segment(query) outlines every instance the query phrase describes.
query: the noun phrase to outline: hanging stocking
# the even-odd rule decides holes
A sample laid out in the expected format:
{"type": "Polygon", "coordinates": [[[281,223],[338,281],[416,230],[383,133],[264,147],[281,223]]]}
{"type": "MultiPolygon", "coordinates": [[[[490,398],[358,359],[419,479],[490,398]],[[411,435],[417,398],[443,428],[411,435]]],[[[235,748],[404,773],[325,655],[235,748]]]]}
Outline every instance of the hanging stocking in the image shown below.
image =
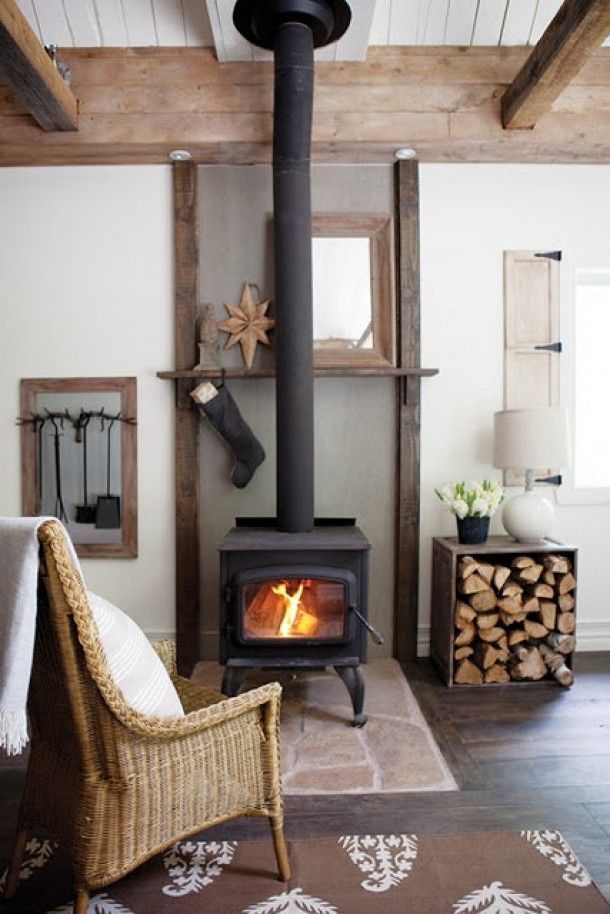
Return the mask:
{"type": "Polygon", "coordinates": [[[224,384],[218,388],[208,381],[191,391],[191,396],[198,405],[200,411],[209,421],[213,427],[228,445],[235,458],[235,462],[230,475],[231,480],[236,487],[243,488],[247,485],[255,471],[265,458],[264,449],[242,416],[230,392],[224,384]]]}

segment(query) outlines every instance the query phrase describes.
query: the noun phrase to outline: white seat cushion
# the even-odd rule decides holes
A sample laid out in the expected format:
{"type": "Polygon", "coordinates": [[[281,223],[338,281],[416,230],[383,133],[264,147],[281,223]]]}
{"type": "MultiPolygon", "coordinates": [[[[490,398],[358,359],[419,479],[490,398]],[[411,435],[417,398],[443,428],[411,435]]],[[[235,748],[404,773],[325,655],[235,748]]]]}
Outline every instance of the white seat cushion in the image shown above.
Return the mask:
{"type": "Polygon", "coordinates": [[[130,707],[147,715],[160,718],[183,717],[184,713],[178,694],[165,667],[145,635],[135,622],[121,610],[103,598],[88,591],[89,602],[102,646],[113,678],[130,707]]]}

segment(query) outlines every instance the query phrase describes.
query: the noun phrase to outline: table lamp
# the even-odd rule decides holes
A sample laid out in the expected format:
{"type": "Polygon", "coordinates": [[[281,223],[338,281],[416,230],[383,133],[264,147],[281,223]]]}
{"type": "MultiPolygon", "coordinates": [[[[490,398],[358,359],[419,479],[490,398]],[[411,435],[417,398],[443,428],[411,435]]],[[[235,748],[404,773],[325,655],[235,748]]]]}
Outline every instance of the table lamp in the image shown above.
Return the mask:
{"type": "Polygon", "coordinates": [[[525,472],[525,492],[513,497],[507,501],[503,510],[502,521],[507,533],[519,542],[530,543],[540,542],[552,533],[554,510],[550,502],[533,491],[534,471],[550,467],[568,467],[571,462],[571,446],[567,411],[562,408],[547,407],[506,410],[494,413],[494,464],[496,468],[517,470],[525,472]]]}

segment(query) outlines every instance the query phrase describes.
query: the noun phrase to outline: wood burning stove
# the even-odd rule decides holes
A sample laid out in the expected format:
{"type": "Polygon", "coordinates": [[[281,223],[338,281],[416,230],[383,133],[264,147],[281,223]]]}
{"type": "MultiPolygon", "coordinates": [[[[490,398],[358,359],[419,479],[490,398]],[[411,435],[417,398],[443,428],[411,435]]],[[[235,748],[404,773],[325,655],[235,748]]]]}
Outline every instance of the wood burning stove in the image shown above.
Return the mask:
{"type": "Polygon", "coordinates": [[[249,667],[305,669],[333,666],[348,688],[353,704],[355,725],[364,725],[364,684],[359,664],[366,659],[366,628],[373,631],[368,622],[368,557],[371,544],[353,522],[314,522],[313,353],[310,157],[315,49],[339,39],[350,25],[351,11],[345,0],[237,0],[233,17],[236,28],[249,42],[274,51],[275,69],[273,165],[275,273],[275,315],[277,475],[277,520],[237,525],[220,544],[221,579],[220,660],[226,667],[222,691],[233,696],[249,667]]]}
{"type": "Polygon", "coordinates": [[[367,659],[366,629],[380,642],[380,637],[368,623],[368,566],[370,543],[352,521],[316,525],[312,531],[298,534],[282,532],[259,521],[257,526],[236,526],[219,545],[221,580],[220,659],[226,666],[222,692],[234,695],[249,669],[254,667],[303,669],[333,666],[348,687],[354,710],[354,724],[361,726],[367,721],[363,712],[364,684],[359,664],[367,659]]]}

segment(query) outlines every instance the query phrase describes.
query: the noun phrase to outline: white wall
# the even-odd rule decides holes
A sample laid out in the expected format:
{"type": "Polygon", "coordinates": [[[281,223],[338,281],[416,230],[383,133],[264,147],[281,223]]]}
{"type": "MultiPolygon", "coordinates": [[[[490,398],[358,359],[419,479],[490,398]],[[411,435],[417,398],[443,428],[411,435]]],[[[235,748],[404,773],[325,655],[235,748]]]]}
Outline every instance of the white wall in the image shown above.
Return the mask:
{"type": "MultiPolygon", "coordinates": [[[[567,345],[562,360],[562,401],[569,406],[572,401],[570,359],[574,269],[610,266],[610,166],[478,165],[422,165],[421,174],[422,365],[441,368],[439,377],[422,381],[422,473],[420,653],[426,653],[429,618],[431,536],[438,534],[455,534],[455,523],[433,496],[433,486],[460,478],[475,479],[499,475],[491,467],[492,412],[502,408],[503,323],[502,252],[506,249],[562,250],[561,281],[562,338],[567,345]]],[[[610,600],[606,570],[610,557],[610,504],[557,506],[556,535],[581,547],[578,603],[580,649],[610,649],[610,600]]],[[[498,516],[493,525],[494,532],[503,532],[498,516]]]]}
{"type": "Polygon", "coordinates": [[[172,261],[171,176],[169,167],[128,167],[0,168],[0,490],[0,515],[20,514],[19,433],[14,423],[19,409],[19,381],[20,377],[138,376],[138,409],[139,557],[135,559],[91,559],[82,562],[89,587],[119,604],[152,634],[174,629],[174,542],[172,446],[172,385],[156,378],[155,371],[172,365],[172,261]]]}

